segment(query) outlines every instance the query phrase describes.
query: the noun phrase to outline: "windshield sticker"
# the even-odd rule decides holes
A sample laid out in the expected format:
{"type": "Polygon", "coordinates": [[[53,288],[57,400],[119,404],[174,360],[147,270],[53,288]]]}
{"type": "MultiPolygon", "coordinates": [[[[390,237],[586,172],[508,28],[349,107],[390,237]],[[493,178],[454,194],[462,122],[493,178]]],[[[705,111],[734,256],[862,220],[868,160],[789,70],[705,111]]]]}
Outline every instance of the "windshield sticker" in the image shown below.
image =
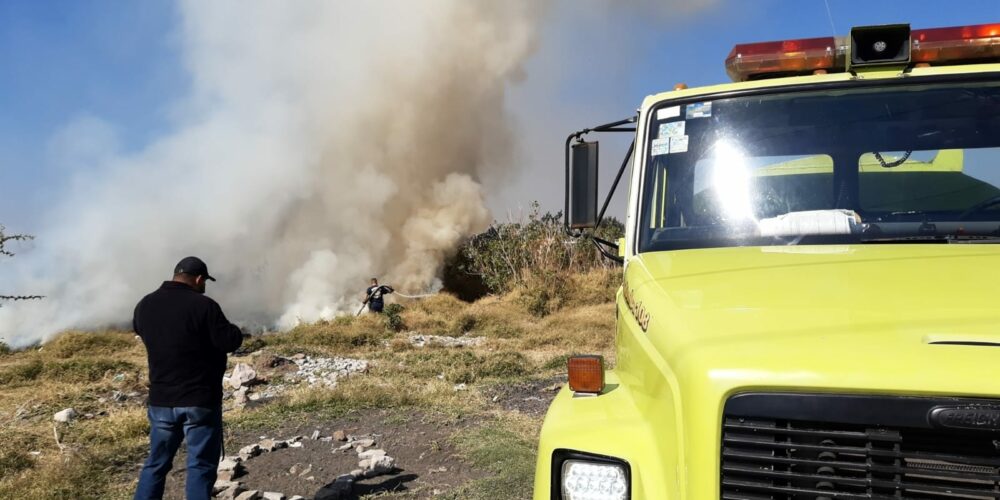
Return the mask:
{"type": "Polygon", "coordinates": [[[658,109],[656,116],[657,120],[663,120],[680,116],[680,106],[673,106],[669,107],[658,109]]]}
{"type": "Polygon", "coordinates": [[[656,156],[670,153],[670,140],[669,137],[655,139],[651,141],[651,155],[656,156]]]}
{"type": "Polygon", "coordinates": [[[687,105],[686,112],[686,117],[687,119],[711,117],[712,113],[712,102],[703,102],[701,103],[696,103],[687,105]]]}
{"type": "Polygon", "coordinates": [[[670,137],[677,137],[685,135],[685,121],[678,121],[674,122],[670,122],[659,125],[659,138],[670,137]]]}
{"type": "Polygon", "coordinates": [[[688,151],[689,136],[684,135],[677,137],[671,137],[669,147],[669,153],[683,153],[688,151]]]}

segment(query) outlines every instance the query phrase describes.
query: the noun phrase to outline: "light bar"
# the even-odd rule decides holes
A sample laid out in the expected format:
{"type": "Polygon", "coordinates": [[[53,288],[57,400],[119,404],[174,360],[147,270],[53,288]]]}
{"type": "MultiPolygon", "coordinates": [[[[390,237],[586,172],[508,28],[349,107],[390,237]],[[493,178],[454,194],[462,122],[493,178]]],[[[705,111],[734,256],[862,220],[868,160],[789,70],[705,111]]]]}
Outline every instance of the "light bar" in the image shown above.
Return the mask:
{"type": "MultiPolygon", "coordinates": [[[[763,78],[831,72],[842,72],[848,69],[847,55],[849,40],[843,37],[814,38],[743,44],[737,44],[725,60],[727,73],[733,81],[745,81],[763,78]]],[[[910,64],[937,65],[982,62],[1000,62],[1000,23],[915,30],[911,31],[910,64]]]]}
{"type": "Polygon", "coordinates": [[[911,33],[912,42],[911,59],[914,62],[935,64],[979,61],[992,59],[996,60],[1000,59],[1000,24],[983,24],[983,25],[915,30],[911,33]]]}
{"type": "Polygon", "coordinates": [[[726,60],[727,73],[735,81],[745,81],[759,75],[776,75],[805,74],[817,71],[836,71],[845,69],[845,57],[844,42],[833,37],[816,38],[743,44],[738,44],[732,50],[726,60]]]}

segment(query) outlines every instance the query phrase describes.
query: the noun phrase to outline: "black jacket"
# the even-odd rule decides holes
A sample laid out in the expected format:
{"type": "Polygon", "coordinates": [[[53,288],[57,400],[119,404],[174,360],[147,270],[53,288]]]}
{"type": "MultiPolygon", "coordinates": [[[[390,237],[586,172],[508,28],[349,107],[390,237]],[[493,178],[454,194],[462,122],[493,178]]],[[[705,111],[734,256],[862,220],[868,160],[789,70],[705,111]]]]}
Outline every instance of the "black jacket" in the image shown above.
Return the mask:
{"type": "Polygon", "coordinates": [[[222,380],[226,367],[226,353],[234,351],[242,344],[242,333],[239,328],[228,321],[217,302],[183,283],[168,280],[157,290],[144,297],[135,308],[133,324],[135,330],[146,346],[150,381],[149,404],[154,406],[177,407],[192,406],[213,408],[222,405],[222,380]]]}

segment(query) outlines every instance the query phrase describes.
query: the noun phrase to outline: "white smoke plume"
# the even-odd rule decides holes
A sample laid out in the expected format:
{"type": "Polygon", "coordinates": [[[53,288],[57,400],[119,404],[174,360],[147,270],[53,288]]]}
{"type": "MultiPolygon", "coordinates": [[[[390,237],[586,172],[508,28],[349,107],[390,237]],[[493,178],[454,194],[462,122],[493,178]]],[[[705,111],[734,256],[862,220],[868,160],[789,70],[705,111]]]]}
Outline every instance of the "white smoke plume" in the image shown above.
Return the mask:
{"type": "Polygon", "coordinates": [[[360,292],[371,276],[383,276],[401,288],[417,291],[433,286],[443,259],[463,238],[485,228],[490,220],[478,179],[481,170],[509,165],[512,136],[505,106],[505,88],[521,76],[521,64],[534,50],[545,3],[532,0],[501,2],[430,1],[328,2],[189,1],[181,5],[183,51],[192,80],[192,94],[178,106],[176,129],[139,153],[107,156],[89,178],[78,179],[71,194],[57,202],[48,225],[40,230],[36,250],[18,257],[16,287],[46,294],[46,301],[0,309],[0,336],[16,346],[68,329],[126,322],[137,299],[168,278],[175,261],[188,254],[202,256],[220,281],[208,293],[225,297],[224,307],[233,319],[282,327],[330,317],[357,307],[360,292]]]}
{"type": "MultiPolygon", "coordinates": [[[[190,93],[172,109],[172,129],[138,152],[121,153],[108,125],[90,116],[68,127],[57,139],[80,164],[70,192],[55,199],[34,248],[3,269],[3,288],[47,295],[44,301],[0,308],[0,338],[18,347],[70,328],[93,328],[129,321],[135,301],[170,276],[171,267],[185,255],[200,255],[220,282],[209,286],[231,318],[241,323],[285,328],[355,310],[369,278],[376,275],[408,292],[434,288],[443,260],[466,237],[481,230],[491,221],[481,180],[504,178],[496,174],[515,165],[518,147],[508,103],[510,89],[524,78],[524,63],[538,48],[541,24],[554,9],[550,0],[475,1],[471,0],[284,1],[188,0],[181,2],[179,37],[190,80],[190,93]]],[[[592,4],[588,15],[602,23],[605,13],[618,8],[610,3],[592,4]]],[[[646,0],[641,8],[707,3],[711,0],[657,2],[646,0]]],[[[568,1],[570,9],[580,12],[581,4],[568,1]]]]}

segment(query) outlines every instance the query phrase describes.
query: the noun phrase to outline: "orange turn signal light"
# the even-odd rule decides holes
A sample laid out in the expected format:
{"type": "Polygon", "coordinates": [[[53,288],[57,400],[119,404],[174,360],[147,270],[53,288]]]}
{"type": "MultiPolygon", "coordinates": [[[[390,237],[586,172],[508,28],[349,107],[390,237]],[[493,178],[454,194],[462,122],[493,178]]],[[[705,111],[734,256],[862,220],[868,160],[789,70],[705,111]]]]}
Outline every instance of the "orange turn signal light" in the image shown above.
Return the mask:
{"type": "Polygon", "coordinates": [[[604,387],[604,373],[603,358],[598,355],[581,355],[568,358],[567,365],[569,386],[572,391],[580,393],[600,393],[604,387]]]}

